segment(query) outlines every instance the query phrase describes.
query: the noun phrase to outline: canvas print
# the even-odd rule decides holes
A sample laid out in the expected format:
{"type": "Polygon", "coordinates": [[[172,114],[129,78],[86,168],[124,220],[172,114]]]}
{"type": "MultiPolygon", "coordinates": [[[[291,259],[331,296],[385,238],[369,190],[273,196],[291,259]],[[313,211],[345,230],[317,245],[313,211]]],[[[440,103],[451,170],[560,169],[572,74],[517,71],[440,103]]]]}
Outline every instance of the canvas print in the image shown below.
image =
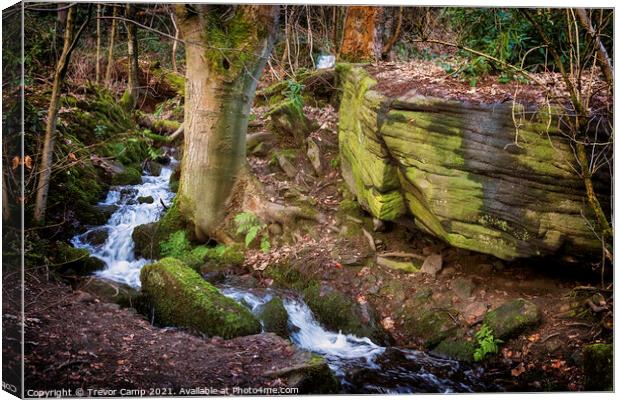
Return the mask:
{"type": "Polygon", "coordinates": [[[298,4],[20,2],[2,11],[2,50],[3,390],[17,397],[123,397],[251,395],[567,392],[613,392],[614,286],[613,282],[614,8],[417,7],[413,6],[298,4]]]}

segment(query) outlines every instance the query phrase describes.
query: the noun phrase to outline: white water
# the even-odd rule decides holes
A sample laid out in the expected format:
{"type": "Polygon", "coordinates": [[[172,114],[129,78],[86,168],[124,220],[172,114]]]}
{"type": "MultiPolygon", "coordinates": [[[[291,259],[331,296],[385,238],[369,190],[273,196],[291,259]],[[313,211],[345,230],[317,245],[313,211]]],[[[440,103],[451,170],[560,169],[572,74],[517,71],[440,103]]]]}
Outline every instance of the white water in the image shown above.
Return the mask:
{"type": "MultiPolygon", "coordinates": [[[[422,352],[377,345],[368,338],[360,338],[353,335],[333,332],[322,327],[306,304],[297,296],[287,293],[277,293],[273,291],[252,291],[231,287],[222,288],[223,294],[247,306],[254,314],[258,314],[262,306],[275,296],[281,297],[289,318],[291,330],[290,340],[300,348],[323,355],[334,373],[339,379],[346,391],[356,391],[368,393],[461,392],[472,391],[470,387],[460,381],[464,379],[469,382],[476,380],[477,371],[461,371],[458,362],[434,358],[422,352]]],[[[72,243],[75,247],[87,249],[92,255],[104,261],[107,267],[96,275],[135,287],[140,287],[139,275],[141,268],[151,260],[135,257],[132,233],[136,226],[157,221],[165,210],[160,201],[169,206],[174,198],[168,184],[175,161],[164,167],[158,177],[143,175],[141,184],[113,187],[101,205],[115,205],[119,207],[111,216],[106,225],[93,228],[73,238],[72,243]],[[104,228],[109,234],[105,243],[99,245],[88,244],[85,239],[90,233],[104,228]],[[141,196],[153,196],[153,204],[139,204],[137,198],[141,196]]]]}
{"type": "Polygon", "coordinates": [[[137,258],[134,254],[134,243],[132,239],[132,234],[135,227],[139,225],[155,222],[159,219],[164,210],[161,201],[169,207],[175,195],[169,189],[169,181],[175,163],[173,159],[170,164],[163,167],[159,176],[142,175],[142,184],[135,185],[117,186],[112,188],[104,201],[99,205],[118,205],[119,207],[111,216],[106,225],[93,228],[83,234],[74,237],[71,242],[75,247],[87,249],[92,255],[104,261],[106,265],[105,269],[96,273],[96,275],[115,281],[127,284],[133,287],[140,287],[139,273],[141,268],[150,261],[143,258],[137,258]],[[108,239],[101,245],[93,245],[84,241],[90,232],[104,228],[108,233],[108,239]],[[150,204],[139,204],[137,200],[139,196],[153,196],[154,202],[150,204]]]}

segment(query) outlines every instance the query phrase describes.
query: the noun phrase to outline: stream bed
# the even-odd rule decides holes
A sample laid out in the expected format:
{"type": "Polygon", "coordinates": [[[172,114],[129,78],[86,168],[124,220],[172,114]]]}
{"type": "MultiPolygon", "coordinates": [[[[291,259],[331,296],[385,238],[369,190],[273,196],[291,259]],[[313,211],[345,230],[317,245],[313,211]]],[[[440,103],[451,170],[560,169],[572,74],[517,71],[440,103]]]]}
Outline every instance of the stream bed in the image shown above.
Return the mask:
{"type": "MultiPolygon", "coordinates": [[[[275,296],[280,297],[288,314],[291,333],[290,340],[299,348],[323,355],[333,372],[340,381],[344,392],[351,393],[440,393],[497,391],[502,389],[495,386],[482,383],[483,370],[414,350],[395,347],[384,347],[374,343],[369,339],[330,331],[322,327],[304,301],[295,293],[265,289],[252,289],[228,286],[221,286],[222,293],[249,308],[256,315],[263,305],[275,296]]],[[[136,226],[157,221],[174,199],[174,194],[169,189],[169,180],[177,161],[172,159],[169,165],[164,166],[159,176],[142,175],[142,184],[112,187],[100,206],[116,208],[105,225],[94,227],[72,239],[74,247],[87,249],[93,256],[105,261],[106,269],[96,272],[96,276],[140,288],[139,270],[151,260],[135,257],[132,233],[136,226]],[[107,237],[101,244],[95,245],[86,240],[92,232],[105,230],[107,237]],[[152,202],[140,204],[138,198],[152,196],[152,202]]]]}

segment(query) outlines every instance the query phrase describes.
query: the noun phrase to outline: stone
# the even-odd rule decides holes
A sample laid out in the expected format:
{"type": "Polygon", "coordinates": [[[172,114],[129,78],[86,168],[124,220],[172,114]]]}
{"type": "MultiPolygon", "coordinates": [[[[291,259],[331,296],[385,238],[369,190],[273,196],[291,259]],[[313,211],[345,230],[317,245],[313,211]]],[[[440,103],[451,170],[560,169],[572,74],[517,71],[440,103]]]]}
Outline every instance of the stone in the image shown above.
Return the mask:
{"type": "Polygon", "coordinates": [[[139,292],[128,285],[103,278],[92,276],[80,281],[78,285],[78,290],[92,295],[105,302],[114,303],[118,304],[123,307],[135,307],[139,292]]]}
{"type": "Polygon", "coordinates": [[[300,394],[335,394],[340,392],[340,384],[332,372],[324,358],[319,355],[300,350],[297,350],[291,358],[291,366],[273,371],[268,371],[264,375],[269,378],[285,378],[288,386],[298,388],[300,394]]]}
{"type": "Polygon", "coordinates": [[[108,230],[104,227],[100,227],[102,228],[97,228],[89,231],[85,233],[83,240],[87,243],[94,246],[98,246],[103,245],[106,241],[109,235],[108,230]]]}
{"type": "Polygon", "coordinates": [[[482,320],[482,318],[487,311],[487,307],[484,303],[480,302],[472,302],[466,306],[462,313],[465,320],[468,326],[472,326],[482,320]]]}
{"type": "Polygon", "coordinates": [[[94,272],[105,268],[105,263],[101,260],[95,257],[90,256],[89,250],[83,249],[78,249],[64,242],[58,242],[57,247],[56,264],[51,268],[63,275],[88,275],[94,272]]]}
{"type": "Polygon", "coordinates": [[[151,160],[150,159],[147,163],[147,169],[151,176],[160,176],[163,166],[159,162],[151,160]]]}
{"type": "Polygon", "coordinates": [[[134,244],[134,251],[135,255],[150,259],[158,258],[160,254],[159,242],[158,239],[159,235],[157,234],[158,222],[146,224],[136,226],[132,233],[132,237],[134,244]]]}
{"type": "Polygon", "coordinates": [[[153,197],[149,195],[150,196],[139,196],[138,199],[137,198],[139,204],[152,204],[154,201],[153,197]]]}
{"type": "Polygon", "coordinates": [[[389,258],[378,256],[376,261],[378,265],[392,269],[401,271],[407,273],[414,273],[420,271],[420,267],[412,261],[397,261],[389,258]]]}
{"type": "Polygon", "coordinates": [[[520,333],[527,328],[537,325],[540,321],[541,317],[540,311],[537,305],[525,299],[519,298],[505,303],[493,310],[486,313],[484,317],[484,322],[492,330],[495,337],[503,340],[520,333]]]}
{"type": "Polygon", "coordinates": [[[276,158],[281,168],[289,178],[294,178],[297,174],[297,170],[295,167],[288,159],[285,155],[280,153],[276,153],[276,158]]]}
{"type": "MultiPolygon", "coordinates": [[[[392,99],[377,89],[377,83],[363,67],[340,63],[336,68],[342,92],[339,114],[339,143],[343,178],[363,208],[379,219],[392,220],[402,217],[411,219],[421,229],[456,247],[493,255],[503,260],[550,255],[562,250],[578,255],[597,254],[601,246],[582,214],[585,193],[582,180],[575,172],[575,160],[570,141],[555,117],[551,117],[547,109],[537,109],[516,105],[517,113],[528,112],[528,117],[519,128],[519,140],[528,146],[515,146],[514,106],[511,102],[504,104],[476,104],[423,96],[411,93],[392,99]]],[[[594,179],[604,209],[609,211],[611,183],[608,176],[597,174],[594,179]]]]}
{"type": "Polygon", "coordinates": [[[450,337],[445,339],[432,349],[431,353],[438,356],[445,357],[459,361],[468,362],[473,362],[474,358],[473,356],[475,349],[475,344],[464,339],[458,335],[454,335],[457,337],[450,337]]]}
{"type": "Polygon", "coordinates": [[[442,269],[443,263],[443,257],[439,254],[431,254],[425,259],[422,265],[420,272],[426,273],[434,277],[436,276],[438,272],[442,269]]]}
{"type": "Polygon", "coordinates": [[[199,274],[175,258],[165,258],[148,265],[141,270],[140,277],[143,293],[154,307],[155,319],[162,324],[195,329],[209,336],[219,336],[226,339],[239,336],[243,336],[260,333],[261,327],[257,319],[244,307],[224,295],[215,287],[204,280],[199,274]]]}
{"type": "Polygon", "coordinates": [[[302,108],[293,100],[289,99],[285,99],[271,107],[267,113],[268,117],[270,118],[269,125],[270,130],[277,136],[283,139],[292,138],[298,145],[302,145],[307,134],[311,132],[313,127],[312,124],[305,114],[302,108]]]}
{"type": "Polygon", "coordinates": [[[95,205],[96,209],[102,214],[104,221],[108,221],[112,214],[118,210],[119,206],[115,205],[95,205]]]}
{"type": "Polygon", "coordinates": [[[307,155],[317,175],[320,176],[323,170],[321,160],[321,155],[319,147],[313,139],[309,137],[307,140],[307,155]]]}
{"type": "Polygon", "coordinates": [[[453,280],[452,285],[452,289],[455,294],[463,300],[468,299],[472,294],[474,287],[472,280],[468,278],[458,277],[453,280]]]}
{"type": "Polygon", "coordinates": [[[122,186],[125,185],[134,185],[142,183],[142,174],[140,170],[136,168],[132,167],[125,167],[123,171],[112,176],[112,185],[122,186]]]}
{"type": "Polygon", "coordinates": [[[262,322],[264,330],[267,332],[272,332],[284,338],[289,338],[288,319],[288,314],[281,299],[274,297],[262,306],[258,315],[259,320],[262,322]]]}
{"type": "Polygon", "coordinates": [[[584,346],[583,351],[583,369],[585,377],[585,389],[596,391],[613,391],[613,345],[598,343],[584,346]]]}

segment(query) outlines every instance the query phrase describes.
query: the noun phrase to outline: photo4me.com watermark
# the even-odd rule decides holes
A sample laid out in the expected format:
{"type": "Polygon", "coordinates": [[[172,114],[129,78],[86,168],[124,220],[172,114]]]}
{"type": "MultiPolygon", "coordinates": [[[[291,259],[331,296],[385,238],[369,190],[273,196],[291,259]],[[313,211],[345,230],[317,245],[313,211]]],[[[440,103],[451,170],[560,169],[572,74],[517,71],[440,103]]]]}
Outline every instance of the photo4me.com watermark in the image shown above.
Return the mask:
{"type": "Polygon", "coordinates": [[[240,387],[234,386],[221,388],[209,387],[196,387],[175,389],[167,388],[133,389],[109,389],[101,388],[53,389],[42,390],[40,389],[27,389],[25,393],[25,398],[58,398],[81,397],[140,397],[163,396],[202,396],[217,395],[221,396],[238,395],[295,395],[300,393],[298,387],[240,387]]]}

